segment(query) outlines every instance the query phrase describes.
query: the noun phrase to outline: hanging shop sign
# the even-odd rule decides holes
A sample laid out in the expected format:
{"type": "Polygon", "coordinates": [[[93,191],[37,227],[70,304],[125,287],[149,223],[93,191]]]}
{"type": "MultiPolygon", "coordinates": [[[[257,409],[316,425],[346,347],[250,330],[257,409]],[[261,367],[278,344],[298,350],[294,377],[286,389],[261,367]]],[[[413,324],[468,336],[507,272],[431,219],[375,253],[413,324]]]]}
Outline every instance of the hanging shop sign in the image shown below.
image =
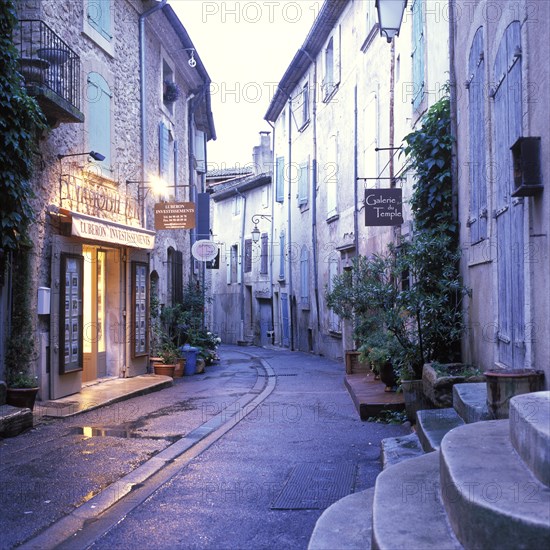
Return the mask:
{"type": "Polygon", "coordinates": [[[202,239],[197,241],[193,244],[191,252],[194,258],[200,261],[206,262],[214,260],[218,254],[218,245],[213,241],[202,239]]]}
{"type": "Polygon", "coordinates": [[[90,216],[68,211],[61,210],[59,211],[69,216],[72,220],[71,229],[71,234],[85,239],[149,250],[154,247],[155,233],[152,231],[107,221],[90,216]]]}
{"type": "Polygon", "coordinates": [[[365,189],[365,226],[394,226],[403,224],[402,201],[402,188],[389,188],[385,189],[365,189]]]}
{"type": "Polygon", "coordinates": [[[196,223],[195,216],[195,203],[189,202],[164,202],[155,204],[154,211],[155,230],[181,229],[190,229],[194,228],[196,223]]]}

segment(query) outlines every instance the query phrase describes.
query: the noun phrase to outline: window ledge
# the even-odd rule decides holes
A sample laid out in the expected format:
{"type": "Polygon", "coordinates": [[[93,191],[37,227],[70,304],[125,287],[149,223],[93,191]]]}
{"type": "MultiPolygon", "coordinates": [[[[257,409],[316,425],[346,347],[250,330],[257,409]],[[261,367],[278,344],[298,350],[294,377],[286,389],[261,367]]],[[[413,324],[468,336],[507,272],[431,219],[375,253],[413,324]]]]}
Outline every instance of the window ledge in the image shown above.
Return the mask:
{"type": "Polygon", "coordinates": [[[334,222],[338,220],[340,216],[339,215],[338,213],[332,215],[327,218],[326,223],[329,224],[334,222]]]}
{"type": "Polygon", "coordinates": [[[309,118],[298,128],[298,132],[302,132],[308,127],[310,123],[310,119],[309,118]]]}

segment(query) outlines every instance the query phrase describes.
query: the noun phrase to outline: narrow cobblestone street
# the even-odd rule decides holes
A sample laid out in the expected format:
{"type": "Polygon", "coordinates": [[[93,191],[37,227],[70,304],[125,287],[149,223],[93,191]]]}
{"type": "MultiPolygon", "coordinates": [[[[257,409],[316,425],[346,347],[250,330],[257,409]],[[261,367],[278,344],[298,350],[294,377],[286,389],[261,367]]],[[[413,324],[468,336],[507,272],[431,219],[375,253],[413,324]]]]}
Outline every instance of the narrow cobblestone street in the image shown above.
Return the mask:
{"type": "MultiPolygon", "coordinates": [[[[158,472],[135,486],[127,496],[115,495],[114,506],[108,508],[97,522],[95,515],[77,535],[63,542],[65,548],[161,548],[306,548],[316,520],[331,500],[372,486],[379,470],[380,439],[407,432],[405,427],[360,421],[342,381],[343,365],[314,355],[256,348],[224,347],[219,364],[206,369],[206,374],[175,380],[174,387],[64,420],[41,419],[31,432],[1,442],[3,548],[11,548],[28,540],[27,548],[54,547],[68,534],[59,522],[64,516],[78,517],[84,503],[92,503],[114,490],[112,484],[139,467],[153,469],[163,450],[174,453],[175,459],[164,462],[158,472]],[[175,451],[187,436],[195,439],[184,454],[175,451]],[[33,539],[50,524],[50,530],[33,539]]],[[[101,504],[91,504],[91,510],[101,510],[101,504]]]]}

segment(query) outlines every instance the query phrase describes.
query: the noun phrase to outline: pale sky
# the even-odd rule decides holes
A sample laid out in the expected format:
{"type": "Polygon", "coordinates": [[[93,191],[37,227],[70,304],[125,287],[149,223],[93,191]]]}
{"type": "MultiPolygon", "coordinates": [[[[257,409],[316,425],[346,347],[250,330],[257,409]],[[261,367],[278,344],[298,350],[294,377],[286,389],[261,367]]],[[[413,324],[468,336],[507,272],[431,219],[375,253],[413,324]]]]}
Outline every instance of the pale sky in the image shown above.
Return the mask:
{"type": "Polygon", "coordinates": [[[324,0],[301,0],[295,1],[271,0],[249,1],[185,0],[168,0],[189,34],[212,81],[212,108],[217,136],[217,140],[208,143],[208,169],[241,166],[252,162],[252,148],[259,144],[259,132],[272,129],[263,118],[267,110],[275,88],[297,51],[303,43],[324,0]]]}

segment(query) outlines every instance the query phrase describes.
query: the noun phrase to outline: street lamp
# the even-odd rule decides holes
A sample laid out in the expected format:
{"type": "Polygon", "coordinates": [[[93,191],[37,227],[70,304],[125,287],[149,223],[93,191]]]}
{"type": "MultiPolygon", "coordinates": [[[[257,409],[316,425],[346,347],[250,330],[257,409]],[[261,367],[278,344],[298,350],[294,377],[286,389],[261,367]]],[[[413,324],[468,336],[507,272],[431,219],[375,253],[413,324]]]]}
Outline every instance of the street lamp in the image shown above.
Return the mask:
{"type": "Polygon", "coordinates": [[[251,232],[252,241],[255,243],[259,242],[261,233],[257,225],[259,223],[260,219],[267,219],[270,223],[272,219],[273,218],[269,215],[256,214],[252,216],[251,220],[254,225],[254,227],[251,232]]]}
{"type": "Polygon", "coordinates": [[[385,36],[389,44],[391,42],[394,36],[398,36],[405,8],[407,4],[407,0],[375,0],[375,6],[377,10],[380,32],[381,36],[385,36]]]}
{"type": "Polygon", "coordinates": [[[81,153],[67,154],[58,154],[57,156],[58,160],[60,160],[67,157],[82,156],[88,155],[97,161],[101,161],[105,160],[105,156],[98,152],[92,151],[88,152],[81,153]]]}

